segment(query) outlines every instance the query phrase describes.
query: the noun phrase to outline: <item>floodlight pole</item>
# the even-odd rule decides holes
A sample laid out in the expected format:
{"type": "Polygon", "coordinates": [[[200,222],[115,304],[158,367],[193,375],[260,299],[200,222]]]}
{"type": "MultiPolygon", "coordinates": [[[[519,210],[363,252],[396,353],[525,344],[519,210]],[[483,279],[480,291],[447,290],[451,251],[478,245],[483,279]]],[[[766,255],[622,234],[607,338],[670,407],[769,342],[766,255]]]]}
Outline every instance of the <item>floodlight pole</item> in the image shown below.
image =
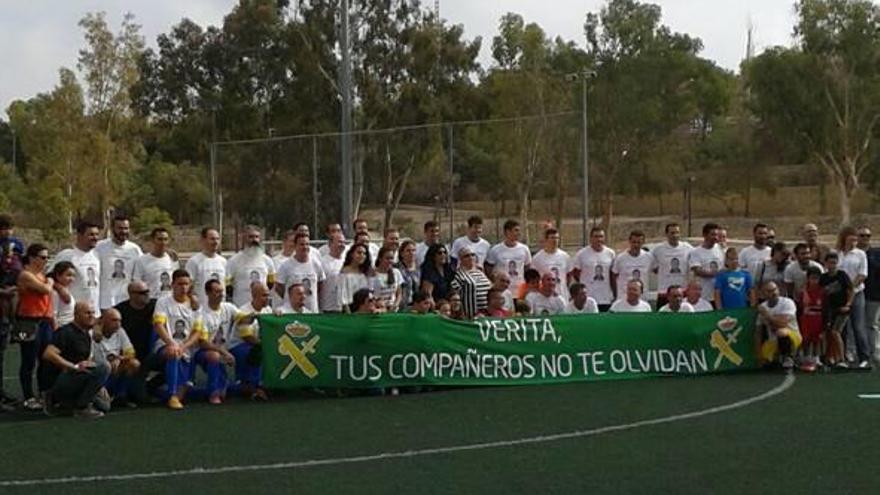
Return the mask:
{"type": "Polygon", "coordinates": [[[588,142],[588,100],[587,96],[588,84],[588,80],[596,77],[596,72],[590,69],[585,69],[579,72],[566,75],[566,80],[573,81],[580,80],[582,88],[582,103],[581,107],[582,121],[582,227],[582,245],[587,245],[589,238],[589,165],[588,142]]]}
{"type": "Polygon", "coordinates": [[[341,185],[341,221],[343,230],[348,237],[353,236],[352,218],[353,200],[352,167],[351,133],[352,129],[352,81],[350,33],[350,23],[349,16],[350,0],[342,0],[342,19],[340,33],[340,45],[342,60],[342,65],[340,73],[340,89],[342,93],[341,124],[341,159],[340,163],[341,185]]]}

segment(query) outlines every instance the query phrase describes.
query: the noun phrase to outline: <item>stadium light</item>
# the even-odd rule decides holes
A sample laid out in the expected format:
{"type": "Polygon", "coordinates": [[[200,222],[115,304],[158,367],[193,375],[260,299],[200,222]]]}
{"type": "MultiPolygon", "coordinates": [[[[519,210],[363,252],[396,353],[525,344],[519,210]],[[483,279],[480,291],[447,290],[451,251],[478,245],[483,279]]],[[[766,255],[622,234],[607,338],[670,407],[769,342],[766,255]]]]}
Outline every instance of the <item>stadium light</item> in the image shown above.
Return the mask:
{"type": "Polygon", "coordinates": [[[597,73],[593,70],[586,68],[579,72],[567,74],[564,79],[571,82],[581,81],[582,87],[582,161],[582,245],[587,245],[589,230],[588,224],[589,218],[589,169],[588,146],[588,115],[587,111],[588,107],[587,91],[588,81],[596,77],[597,73]]]}

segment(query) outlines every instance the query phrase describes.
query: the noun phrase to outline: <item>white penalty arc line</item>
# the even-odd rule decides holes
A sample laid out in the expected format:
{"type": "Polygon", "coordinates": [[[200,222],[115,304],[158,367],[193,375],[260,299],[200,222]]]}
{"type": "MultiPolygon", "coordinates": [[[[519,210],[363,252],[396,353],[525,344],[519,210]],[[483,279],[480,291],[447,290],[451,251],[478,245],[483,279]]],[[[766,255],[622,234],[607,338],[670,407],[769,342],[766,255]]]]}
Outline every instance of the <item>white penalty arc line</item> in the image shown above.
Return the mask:
{"type": "Polygon", "coordinates": [[[782,383],[771,389],[758,395],[731,403],[717,406],[702,410],[630,423],[562,433],[488,442],[355,456],[239,466],[207,467],[199,467],[182,470],[107,475],[75,476],[52,478],[0,481],[0,487],[16,487],[139,480],[189,476],[292,469],[349,464],[482,450],[552,442],[571,439],[580,438],[693,419],[738,409],[770,399],[783,393],[795,384],[794,374],[787,374],[782,383]]]}

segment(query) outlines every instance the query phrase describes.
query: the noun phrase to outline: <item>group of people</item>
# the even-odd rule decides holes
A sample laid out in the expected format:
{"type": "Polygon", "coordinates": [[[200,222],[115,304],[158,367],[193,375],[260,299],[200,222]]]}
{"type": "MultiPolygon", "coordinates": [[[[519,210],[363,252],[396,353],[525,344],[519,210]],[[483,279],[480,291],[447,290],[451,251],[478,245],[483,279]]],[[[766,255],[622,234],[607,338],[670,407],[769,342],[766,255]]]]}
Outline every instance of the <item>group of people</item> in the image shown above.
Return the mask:
{"type": "Polygon", "coordinates": [[[148,252],[130,240],[130,223],[123,214],[113,218],[108,238],[102,240],[99,226],[85,221],[77,225],[75,245],[50,257],[47,247],[36,242],[26,248],[14,235],[12,219],[0,214],[0,370],[8,341],[20,344],[19,378],[23,397],[20,401],[0,390],[0,406],[57,412],[61,407],[87,418],[100,417],[114,405],[133,406],[159,395],[170,409],[182,409],[186,400],[203,396],[213,404],[221,404],[230,392],[263,401],[268,397],[260,382],[259,314],[374,313],[389,312],[436,313],[452,319],[501,318],[522,314],[543,315],[653,311],[645,290],[650,277],[656,278],[656,306],[660,312],[694,312],[757,306],[761,319],[759,356],[790,369],[797,358],[806,371],[821,366],[870,368],[874,353],[877,315],[880,308],[880,249],[871,247],[868,227],[842,229],[834,251],[819,243],[816,225],[803,226],[804,240],[791,250],[764,224],[754,225],[754,243],[740,251],[726,245],[726,230],[713,222],[703,226],[703,241],[695,247],[682,240],[679,224],[666,225],[666,241],[647,249],[643,232],[631,232],[628,249],[617,253],[606,245],[602,227],[592,228],[589,244],[571,256],[562,249],[559,231],[551,227],[544,229],[541,249],[534,253],[520,241],[521,227],[514,219],[504,223],[504,240],[492,246],[482,235],[482,218],[469,217],[466,234],[445,244],[436,221],[425,222],[421,242],[403,238],[397,229],[385,229],[381,243],[373,243],[366,220],[353,222],[353,240],[348,244],[339,223],[327,225],[325,246],[313,247],[308,225],[300,222],[284,235],[280,252],[270,255],[264,248],[259,227],[244,228],[243,249],[227,259],[221,253],[221,233],[212,227],[201,230],[201,251],[182,263],[171,248],[171,233],[161,227],[152,230],[148,252]],[[195,386],[195,369],[203,368],[207,383],[195,386]],[[234,380],[227,379],[227,367],[234,369],[234,380]]]}

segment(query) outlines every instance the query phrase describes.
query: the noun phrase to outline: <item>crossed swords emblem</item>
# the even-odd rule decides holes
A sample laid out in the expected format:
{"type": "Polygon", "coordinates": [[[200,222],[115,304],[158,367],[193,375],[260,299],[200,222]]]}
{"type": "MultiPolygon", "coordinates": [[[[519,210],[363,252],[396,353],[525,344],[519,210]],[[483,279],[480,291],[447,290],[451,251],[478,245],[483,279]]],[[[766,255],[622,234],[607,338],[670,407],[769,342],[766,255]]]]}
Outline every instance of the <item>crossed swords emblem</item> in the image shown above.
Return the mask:
{"type": "Polygon", "coordinates": [[[743,359],[731,346],[737,342],[738,336],[742,330],[742,326],[727,337],[719,330],[715,330],[711,335],[710,346],[719,351],[719,353],[714,364],[714,369],[718,369],[721,364],[722,359],[726,359],[738,367],[742,363],[743,359]]]}
{"type": "MultiPolygon", "coordinates": [[[[285,328],[285,332],[278,340],[278,353],[291,359],[287,366],[281,374],[281,379],[284,379],[298,367],[308,378],[313,378],[318,375],[318,370],[308,357],[308,354],[314,354],[316,345],[320,339],[319,335],[314,336],[305,342],[301,348],[292,339],[297,336],[293,326],[289,326],[285,328]]],[[[310,332],[307,328],[303,337],[307,337],[310,332]]]]}

